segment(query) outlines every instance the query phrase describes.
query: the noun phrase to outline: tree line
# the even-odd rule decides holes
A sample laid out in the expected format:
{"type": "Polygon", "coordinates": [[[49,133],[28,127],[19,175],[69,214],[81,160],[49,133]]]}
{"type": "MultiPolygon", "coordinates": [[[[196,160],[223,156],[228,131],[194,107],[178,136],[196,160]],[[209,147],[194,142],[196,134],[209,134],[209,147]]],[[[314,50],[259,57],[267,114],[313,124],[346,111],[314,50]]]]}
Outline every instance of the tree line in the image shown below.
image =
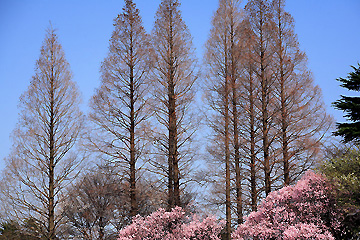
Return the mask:
{"type": "Polygon", "coordinates": [[[12,138],[13,144],[1,181],[1,198],[4,217],[26,219],[34,223],[32,229],[40,239],[59,239],[63,235],[87,239],[116,237],[118,230],[130,223],[137,214],[147,215],[164,206],[168,211],[179,205],[190,211],[199,211],[189,182],[205,183],[207,193],[202,201],[209,211],[225,216],[226,223],[224,239],[229,239],[234,226],[243,223],[244,215],[257,210],[258,203],[273,191],[296,182],[319,158],[324,138],[333,121],[324,108],[320,89],[314,84],[311,72],[307,67],[306,54],[300,50],[291,14],[285,11],[285,0],[249,0],[242,9],[238,0],[221,0],[214,15],[202,66],[198,63],[189,30],[181,15],[179,0],[162,0],[156,13],[154,26],[150,34],[145,31],[139,11],[132,0],[125,0],[123,10],[114,20],[114,30],[110,39],[108,53],[101,65],[101,84],[90,101],[90,110],[86,117],[79,108],[80,95],[55,30],[51,26],[47,31],[29,88],[21,97],[19,121],[12,138]],[[195,140],[200,126],[207,126],[209,138],[200,143],[207,146],[206,166],[200,166],[201,172],[191,173],[200,155],[195,140]],[[90,159],[96,159],[88,172],[84,170],[90,159]],[[200,114],[197,108],[199,104],[205,106],[200,114]],[[204,95],[203,102],[198,100],[200,95],[204,95]]]}

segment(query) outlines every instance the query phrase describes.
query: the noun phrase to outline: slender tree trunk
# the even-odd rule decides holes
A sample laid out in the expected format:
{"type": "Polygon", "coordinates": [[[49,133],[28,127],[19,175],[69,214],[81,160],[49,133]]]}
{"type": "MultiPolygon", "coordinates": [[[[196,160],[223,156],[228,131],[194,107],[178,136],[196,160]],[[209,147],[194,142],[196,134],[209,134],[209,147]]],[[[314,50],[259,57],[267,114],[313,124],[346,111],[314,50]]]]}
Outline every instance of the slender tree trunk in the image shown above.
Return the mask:
{"type": "Polygon", "coordinates": [[[287,120],[286,116],[287,116],[285,104],[285,102],[284,85],[282,81],[281,86],[281,118],[282,140],[281,138],[282,144],[283,166],[284,176],[284,185],[288,185],[290,184],[290,180],[289,171],[290,173],[289,164],[288,149],[287,130],[287,120]]]}
{"type": "Polygon", "coordinates": [[[170,7],[169,16],[169,37],[168,35],[169,52],[168,81],[168,97],[169,105],[168,103],[169,125],[169,154],[168,158],[169,170],[169,181],[168,185],[169,191],[168,190],[169,198],[169,210],[175,206],[180,206],[180,195],[179,172],[178,162],[177,155],[177,124],[176,107],[175,84],[174,80],[175,70],[173,43],[173,21],[172,10],[170,7]]]}
{"type": "Polygon", "coordinates": [[[226,174],[225,178],[226,184],[226,198],[225,202],[226,208],[226,240],[230,240],[231,230],[231,209],[230,188],[230,153],[229,144],[230,140],[229,125],[229,105],[228,107],[229,98],[227,93],[228,91],[228,77],[226,77],[225,82],[225,107],[224,111],[225,119],[225,162],[226,174]]]}
{"type": "Polygon", "coordinates": [[[282,21],[281,16],[281,3],[279,0],[277,3],[278,18],[277,16],[278,43],[279,69],[280,94],[281,110],[281,141],[282,147],[283,163],[284,185],[289,185],[290,181],[289,172],[290,172],[289,165],[289,161],[287,131],[288,124],[287,121],[286,98],[285,82],[284,63],[283,56],[284,58],[283,43],[282,21]]]}
{"type": "Polygon", "coordinates": [[[257,199],[256,178],[256,163],[255,142],[255,111],[254,106],[255,108],[254,99],[254,90],[252,73],[252,69],[250,69],[250,73],[249,92],[249,100],[250,106],[249,104],[250,120],[250,174],[251,196],[251,205],[252,211],[256,211],[257,209],[257,199]]]}
{"type": "Polygon", "coordinates": [[[136,162],[135,135],[135,106],[134,85],[134,78],[133,49],[132,43],[133,41],[132,36],[130,36],[131,40],[130,53],[130,105],[130,163],[130,200],[131,208],[130,213],[131,217],[135,217],[137,214],[138,205],[137,207],[136,189],[136,162]]]}
{"type": "MultiPolygon", "coordinates": [[[[174,89],[173,80],[174,79],[170,78],[169,87],[168,86],[169,94],[168,92],[169,102],[169,160],[168,158],[169,165],[169,205],[169,210],[175,206],[180,206],[179,180],[178,175],[179,177],[179,172],[177,160],[177,132],[176,121],[175,100],[175,96],[174,89]]],[[[171,74],[172,77],[172,70],[170,70],[171,74]]]]}
{"type": "MultiPolygon", "coordinates": [[[[225,195],[226,219],[226,240],[230,240],[231,232],[231,212],[230,183],[230,137],[229,126],[230,122],[229,109],[229,81],[230,76],[228,70],[228,57],[225,53],[225,71],[224,98],[224,116],[225,124],[224,128],[225,132],[224,131],[225,139],[225,180],[226,184],[225,195]]],[[[224,44],[226,54],[227,52],[227,38],[225,35],[224,44]]]]}
{"type": "Polygon", "coordinates": [[[104,236],[105,236],[104,230],[103,217],[100,217],[99,220],[99,227],[100,225],[99,230],[99,240],[104,240],[104,236]]]}
{"type": "Polygon", "coordinates": [[[241,184],[242,178],[240,164],[240,153],[239,151],[240,147],[239,142],[238,115],[238,111],[237,106],[238,102],[237,93],[237,83],[236,85],[237,78],[235,58],[235,50],[236,52],[234,41],[234,31],[233,27],[234,27],[233,19],[231,19],[231,31],[230,29],[231,37],[230,41],[231,51],[231,77],[232,99],[233,125],[234,155],[236,177],[236,202],[237,216],[238,220],[237,221],[240,225],[243,221],[243,215],[242,210],[243,212],[242,201],[242,188],[241,184]]]}
{"type": "MultiPolygon", "coordinates": [[[[174,189],[173,184],[174,186],[173,175],[173,160],[170,153],[169,153],[168,160],[168,205],[167,210],[170,211],[174,206],[174,189]]],[[[169,145],[169,152],[170,152],[171,145],[170,147],[169,145]]]]}
{"type": "Polygon", "coordinates": [[[269,91],[268,80],[265,71],[265,50],[264,35],[263,33],[264,21],[262,17],[260,20],[260,70],[261,92],[261,111],[262,115],[261,119],[262,123],[262,132],[263,154],[264,179],[265,181],[265,189],[266,197],[271,191],[271,175],[269,149],[269,140],[268,136],[269,128],[268,122],[269,118],[268,113],[269,91]]]}
{"type": "MultiPolygon", "coordinates": [[[[261,82],[262,90],[262,132],[263,152],[263,158],[265,185],[265,190],[266,196],[271,192],[270,171],[270,165],[269,150],[268,129],[268,111],[266,102],[268,97],[267,95],[266,88],[266,80],[264,80],[262,75],[262,84],[261,82]]],[[[263,71],[262,74],[263,76],[263,71]]]]}
{"type": "MultiPolygon", "coordinates": [[[[233,88],[233,95],[232,104],[234,121],[233,126],[234,136],[233,134],[234,140],[234,155],[236,178],[236,198],[237,210],[238,224],[241,224],[243,221],[243,215],[242,210],[243,212],[242,201],[242,184],[241,186],[242,177],[240,163],[240,156],[239,147],[240,149],[239,140],[239,134],[237,120],[238,122],[238,115],[236,103],[237,103],[236,92],[235,88],[233,88]]],[[[234,84],[234,79],[233,81],[233,86],[234,84]]]]}
{"type": "Polygon", "coordinates": [[[55,128],[54,130],[55,124],[55,119],[54,92],[55,91],[54,86],[54,60],[53,43],[51,43],[51,61],[52,67],[51,65],[50,94],[50,106],[49,113],[50,111],[49,132],[49,170],[49,191],[48,200],[49,204],[48,209],[48,239],[51,240],[55,239],[55,214],[54,210],[55,206],[54,201],[54,172],[55,150],[55,128]]]}

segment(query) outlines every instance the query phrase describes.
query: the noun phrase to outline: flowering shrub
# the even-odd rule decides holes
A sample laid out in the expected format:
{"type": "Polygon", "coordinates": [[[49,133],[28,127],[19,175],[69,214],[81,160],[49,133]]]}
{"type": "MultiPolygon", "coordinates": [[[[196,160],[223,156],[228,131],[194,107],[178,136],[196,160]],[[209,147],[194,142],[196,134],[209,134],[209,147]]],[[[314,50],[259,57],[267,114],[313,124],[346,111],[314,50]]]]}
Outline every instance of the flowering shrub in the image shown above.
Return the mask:
{"type": "Polygon", "coordinates": [[[298,183],[294,186],[288,186],[276,191],[270,193],[256,212],[252,212],[247,218],[245,223],[239,226],[232,236],[233,239],[282,239],[286,240],[305,239],[335,239],[333,234],[340,231],[341,215],[336,209],[335,201],[331,193],[332,188],[328,181],[321,175],[308,171],[298,183]]]}
{"type": "Polygon", "coordinates": [[[140,240],[144,239],[151,240],[220,240],[219,235],[222,228],[222,223],[218,223],[215,217],[207,217],[202,221],[194,215],[190,218],[185,216],[185,212],[179,207],[175,207],[170,213],[161,208],[157,211],[146,217],[137,216],[133,219],[133,223],[120,231],[118,240],[140,240]]]}

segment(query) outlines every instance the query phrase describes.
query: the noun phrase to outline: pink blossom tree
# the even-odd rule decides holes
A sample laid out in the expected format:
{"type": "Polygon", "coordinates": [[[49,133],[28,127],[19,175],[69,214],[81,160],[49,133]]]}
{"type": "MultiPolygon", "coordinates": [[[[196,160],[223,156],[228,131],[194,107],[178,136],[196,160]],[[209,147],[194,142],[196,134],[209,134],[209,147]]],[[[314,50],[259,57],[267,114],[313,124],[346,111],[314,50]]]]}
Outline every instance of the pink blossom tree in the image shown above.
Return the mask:
{"type": "Polygon", "coordinates": [[[157,211],[146,217],[137,216],[133,219],[133,223],[120,231],[118,240],[140,240],[144,239],[151,240],[220,240],[219,236],[223,226],[223,222],[218,222],[215,217],[207,217],[201,221],[197,216],[186,217],[184,211],[179,207],[175,207],[170,213],[161,208],[157,211]]]}
{"type": "Polygon", "coordinates": [[[234,240],[251,239],[282,239],[286,240],[305,239],[335,239],[334,235],[340,233],[341,221],[342,216],[336,208],[336,202],[332,193],[333,191],[332,185],[328,182],[326,178],[309,170],[295,186],[288,186],[273,192],[268,195],[256,212],[252,212],[247,218],[245,223],[239,226],[232,236],[234,240]]]}

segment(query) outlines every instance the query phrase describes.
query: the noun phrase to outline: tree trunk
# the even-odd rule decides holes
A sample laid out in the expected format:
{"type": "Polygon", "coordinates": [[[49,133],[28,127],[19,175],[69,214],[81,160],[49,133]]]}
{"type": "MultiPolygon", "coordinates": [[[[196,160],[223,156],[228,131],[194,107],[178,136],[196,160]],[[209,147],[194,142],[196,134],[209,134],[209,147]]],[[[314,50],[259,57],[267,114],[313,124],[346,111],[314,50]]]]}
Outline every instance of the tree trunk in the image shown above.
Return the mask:
{"type": "MultiPolygon", "coordinates": [[[[240,154],[239,150],[240,146],[239,141],[238,117],[237,100],[237,93],[236,80],[235,71],[234,60],[232,59],[232,80],[231,84],[232,92],[232,100],[233,122],[233,131],[234,149],[234,153],[235,169],[236,175],[235,179],[236,183],[236,200],[237,210],[238,224],[241,224],[243,222],[242,205],[242,188],[241,183],[242,179],[240,163],[240,154]]],[[[233,54],[232,53],[232,58],[234,58],[233,54]]]]}
{"type": "Polygon", "coordinates": [[[271,191],[271,175],[269,149],[269,137],[268,139],[269,127],[268,122],[269,118],[268,114],[269,114],[268,110],[269,94],[269,89],[267,76],[265,74],[265,47],[263,31],[264,23],[263,17],[260,21],[260,70],[261,92],[261,111],[262,115],[261,119],[262,123],[262,132],[263,154],[264,180],[265,180],[265,189],[266,197],[271,191]]]}
{"type": "MultiPolygon", "coordinates": [[[[179,172],[177,158],[177,130],[176,123],[175,100],[175,96],[174,91],[173,80],[171,77],[169,80],[169,109],[169,157],[168,155],[169,171],[169,210],[175,206],[180,206],[180,202],[179,197],[180,199],[179,186],[179,172]]],[[[170,71],[171,76],[172,76],[172,71],[170,71]]]]}
{"type": "Polygon", "coordinates": [[[230,240],[231,230],[231,209],[230,188],[230,153],[229,144],[230,140],[229,125],[229,120],[228,93],[228,77],[226,77],[225,82],[225,107],[224,111],[225,123],[225,168],[226,174],[225,178],[226,184],[226,197],[225,201],[226,209],[226,240],[230,240]]]}
{"type": "Polygon", "coordinates": [[[55,150],[55,128],[54,130],[55,125],[54,120],[55,122],[54,95],[54,63],[53,65],[54,60],[53,43],[51,43],[51,61],[52,67],[51,65],[50,94],[50,108],[49,135],[49,176],[48,174],[49,180],[49,192],[48,199],[49,197],[48,216],[48,239],[51,240],[55,239],[55,216],[54,207],[55,209],[54,200],[54,172],[55,150]]]}
{"type": "Polygon", "coordinates": [[[290,180],[289,173],[290,172],[289,165],[289,161],[287,131],[288,124],[287,121],[286,98],[285,81],[284,65],[283,56],[284,53],[283,48],[283,40],[282,38],[283,34],[282,30],[281,7],[281,2],[279,1],[277,7],[278,15],[277,19],[278,23],[277,31],[278,29],[278,48],[279,54],[278,52],[279,60],[279,71],[280,91],[281,113],[281,141],[282,147],[283,163],[284,185],[286,186],[290,184],[290,180]]]}
{"type": "Polygon", "coordinates": [[[173,38],[173,16],[172,8],[170,8],[169,15],[169,43],[169,51],[168,80],[168,98],[169,130],[169,154],[168,158],[169,170],[169,181],[168,185],[169,191],[169,207],[168,205],[169,210],[175,206],[181,206],[180,197],[179,169],[178,162],[177,150],[178,146],[177,139],[177,127],[176,104],[175,85],[174,78],[175,72],[175,68],[173,44],[174,39],[173,38]]]}
{"type": "MultiPolygon", "coordinates": [[[[226,184],[225,195],[226,219],[226,230],[225,228],[226,236],[225,234],[226,240],[230,240],[231,232],[231,212],[230,183],[230,145],[230,137],[229,126],[230,122],[229,109],[229,82],[230,78],[228,70],[228,59],[227,54],[225,56],[225,71],[224,98],[224,116],[225,124],[224,128],[225,132],[224,134],[225,140],[225,180],[226,184]]],[[[227,52],[227,39],[225,35],[224,45],[225,49],[225,53],[228,53],[227,52]]]]}
{"type": "Polygon", "coordinates": [[[134,75],[133,70],[134,72],[133,59],[133,50],[132,43],[133,39],[131,38],[130,54],[131,58],[130,63],[130,150],[130,200],[131,208],[130,213],[131,217],[135,217],[137,215],[137,211],[138,205],[137,207],[136,190],[136,162],[135,135],[135,112],[134,85],[134,75]]]}
{"type": "Polygon", "coordinates": [[[257,199],[256,178],[256,163],[255,142],[255,112],[254,95],[253,97],[254,91],[252,73],[252,69],[250,69],[250,75],[249,98],[250,106],[249,104],[250,118],[250,174],[251,196],[251,205],[252,211],[256,211],[257,209],[257,199]]]}
{"type": "Polygon", "coordinates": [[[104,230],[103,217],[100,217],[99,220],[99,240],[104,240],[104,236],[105,236],[104,230]]]}

